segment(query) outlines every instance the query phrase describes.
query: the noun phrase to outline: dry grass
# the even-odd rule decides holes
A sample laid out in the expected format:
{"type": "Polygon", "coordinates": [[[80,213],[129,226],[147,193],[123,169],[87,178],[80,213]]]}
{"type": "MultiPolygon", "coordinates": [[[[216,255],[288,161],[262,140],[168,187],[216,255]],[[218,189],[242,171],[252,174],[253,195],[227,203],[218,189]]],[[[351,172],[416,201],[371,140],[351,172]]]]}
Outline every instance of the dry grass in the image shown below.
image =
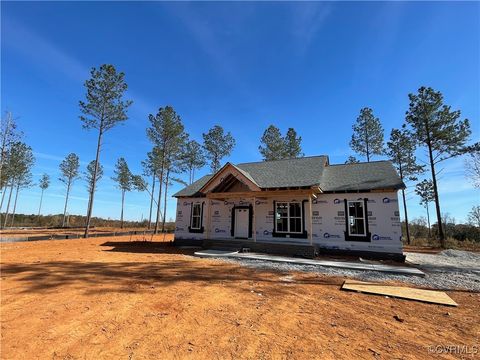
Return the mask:
{"type": "MultiPolygon", "coordinates": [[[[412,238],[411,244],[407,245],[404,241],[405,250],[410,249],[407,251],[412,251],[416,248],[423,249],[427,248],[434,249],[440,251],[442,250],[441,245],[439,241],[435,239],[421,238],[412,238]]],[[[460,241],[451,238],[446,239],[446,249],[453,249],[469,251],[480,251],[480,242],[475,242],[470,240],[460,241]]]]}

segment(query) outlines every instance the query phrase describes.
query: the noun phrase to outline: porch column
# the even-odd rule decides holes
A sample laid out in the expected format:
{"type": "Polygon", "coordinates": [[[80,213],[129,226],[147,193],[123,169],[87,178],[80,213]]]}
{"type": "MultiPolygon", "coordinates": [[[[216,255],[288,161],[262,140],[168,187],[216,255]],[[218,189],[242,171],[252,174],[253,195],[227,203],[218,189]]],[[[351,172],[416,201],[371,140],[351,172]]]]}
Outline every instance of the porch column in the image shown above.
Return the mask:
{"type": "Polygon", "coordinates": [[[210,230],[211,212],[211,202],[210,198],[206,197],[207,215],[206,224],[205,229],[206,227],[205,239],[208,240],[210,236],[210,230]]]}
{"type": "Polygon", "coordinates": [[[253,239],[255,243],[256,241],[256,197],[253,197],[253,231],[253,239]]]}
{"type": "Polygon", "coordinates": [[[312,197],[313,196],[309,195],[309,235],[310,245],[314,244],[313,243],[313,230],[312,207],[312,197]]]}

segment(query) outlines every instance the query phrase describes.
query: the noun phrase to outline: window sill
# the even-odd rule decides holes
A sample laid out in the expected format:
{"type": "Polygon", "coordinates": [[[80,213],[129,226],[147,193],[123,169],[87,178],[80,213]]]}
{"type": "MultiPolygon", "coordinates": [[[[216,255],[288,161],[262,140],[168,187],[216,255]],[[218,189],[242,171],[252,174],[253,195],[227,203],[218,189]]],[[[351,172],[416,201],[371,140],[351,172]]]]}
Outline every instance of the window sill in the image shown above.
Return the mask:
{"type": "Polygon", "coordinates": [[[366,233],[368,234],[364,236],[360,236],[350,235],[346,232],[344,232],[345,236],[345,241],[360,242],[371,242],[371,233],[366,233]]]}
{"type": "Polygon", "coordinates": [[[204,227],[202,227],[199,229],[192,229],[190,226],[188,227],[189,233],[203,233],[204,231],[204,227]]]}
{"type": "Polygon", "coordinates": [[[291,233],[277,232],[273,231],[272,235],[273,237],[288,238],[297,238],[304,239],[308,238],[307,232],[305,231],[302,233],[291,233]]]}

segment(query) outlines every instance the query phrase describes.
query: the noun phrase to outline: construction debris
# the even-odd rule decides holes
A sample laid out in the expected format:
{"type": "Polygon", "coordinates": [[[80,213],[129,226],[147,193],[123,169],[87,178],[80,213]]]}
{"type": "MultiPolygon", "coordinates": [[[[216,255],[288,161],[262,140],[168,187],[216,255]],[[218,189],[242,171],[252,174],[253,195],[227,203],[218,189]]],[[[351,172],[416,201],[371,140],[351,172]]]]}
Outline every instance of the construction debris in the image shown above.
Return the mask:
{"type": "Polygon", "coordinates": [[[458,306],[458,304],[449,297],[445,292],[430,290],[419,289],[397,286],[391,286],[378,283],[366,282],[351,280],[346,280],[341,289],[344,290],[348,290],[372,294],[382,295],[411,300],[415,300],[430,303],[452,306],[458,306]]]}

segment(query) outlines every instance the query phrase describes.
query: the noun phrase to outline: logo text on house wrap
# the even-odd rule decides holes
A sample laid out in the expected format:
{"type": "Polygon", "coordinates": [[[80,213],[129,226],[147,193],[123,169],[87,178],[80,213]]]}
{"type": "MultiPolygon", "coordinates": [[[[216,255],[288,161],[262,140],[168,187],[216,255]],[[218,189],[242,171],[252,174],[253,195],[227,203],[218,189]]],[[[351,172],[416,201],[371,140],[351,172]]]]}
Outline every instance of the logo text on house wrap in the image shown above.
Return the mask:
{"type": "Polygon", "coordinates": [[[326,238],[340,238],[340,235],[335,234],[331,234],[327,232],[325,233],[324,233],[323,237],[326,238]]]}
{"type": "Polygon", "coordinates": [[[392,238],[387,236],[382,236],[377,234],[373,234],[372,236],[372,240],[392,240],[392,238]]]}

